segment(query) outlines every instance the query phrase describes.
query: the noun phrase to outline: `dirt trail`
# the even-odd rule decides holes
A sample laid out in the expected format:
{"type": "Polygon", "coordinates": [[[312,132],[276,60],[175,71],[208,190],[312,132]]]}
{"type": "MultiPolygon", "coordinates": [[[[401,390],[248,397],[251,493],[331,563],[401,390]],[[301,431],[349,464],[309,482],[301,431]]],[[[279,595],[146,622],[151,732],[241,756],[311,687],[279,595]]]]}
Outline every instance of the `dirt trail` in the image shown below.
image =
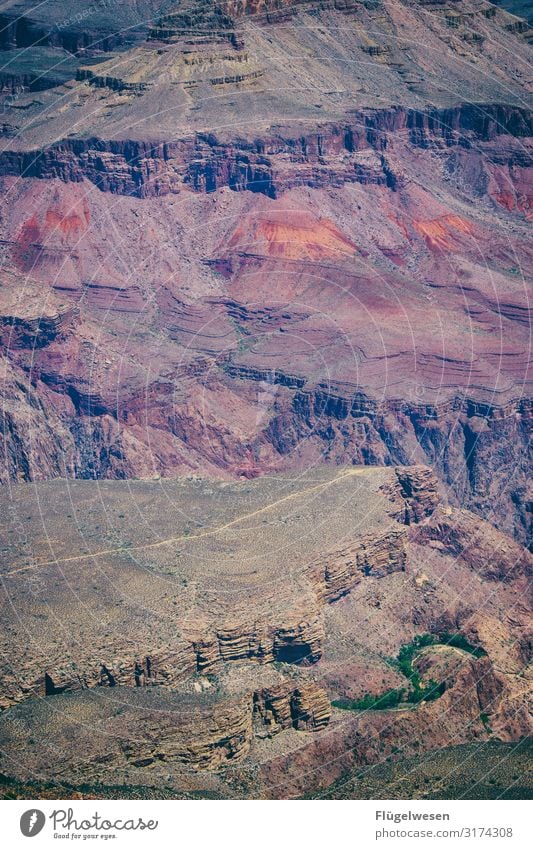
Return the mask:
{"type": "Polygon", "coordinates": [[[254,511],[231,520],[223,525],[207,530],[195,535],[182,535],[170,537],[151,543],[145,543],[133,546],[121,546],[105,549],[90,553],[39,561],[8,572],[7,574],[11,575],[27,571],[38,567],[97,558],[105,555],[146,550],[160,547],[185,540],[189,542],[217,534],[231,527],[270,510],[290,500],[300,498],[311,493],[326,489],[350,476],[372,473],[375,470],[371,467],[361,467],[344,471],[334,478],[303,490],[297,491],[254,511]]]}

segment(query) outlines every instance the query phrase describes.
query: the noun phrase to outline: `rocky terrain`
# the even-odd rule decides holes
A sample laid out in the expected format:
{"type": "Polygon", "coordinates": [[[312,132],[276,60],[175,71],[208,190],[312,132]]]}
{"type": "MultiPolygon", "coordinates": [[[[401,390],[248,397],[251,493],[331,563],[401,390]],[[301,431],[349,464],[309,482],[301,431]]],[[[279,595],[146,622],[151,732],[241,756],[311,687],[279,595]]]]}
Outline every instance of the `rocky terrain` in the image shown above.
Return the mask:
{"type": "MultiPolygon", "coordinates": [[[[519,743],[485,742],[459,745],[420,756],[387,763],[380,766],[373,765],[344,775],[329,788],[316,794],[304,795],[303,799],[419,799],[531,799],[533,792],[530,779],[531,769],[531,740],[525,739],[519,743]]],[[[35,781],[20,782],[0,774],[0,799],[7,799],[95,799],[221,799],[226,797],[215,791],[194,791],[181,793],[171,786],[113,785],[91,784],[74,785],[64,781],[39,782],[35,781]]]]}
{"type": "Polygon", "coordinates": [[[63,24],[53,2],[27,12],[23,3],[3,2],[4,88],[0,170],[4,200],[0,222],[3,264],[0,279],[3,402],[2,481],[60,478],[124,478],[204,472],[229,479],[323,464],[431,464],[457,506],[466,506],[526,544],[531,532],[531,499],[527,474],[530,425],[530,360],[531,170],[530,52],[526,23],[484,0],[437,3],[361,2],[149,5],[121,3],[120,16],[102,0],[85,15],[74,6],[63,24]]]}
{"type": "Polygon", "coordinates": [[[496,0],[496,5],[500,5],[509,12],[518,17],[520,17],[531,23],[533,16],[533,11],[528,0],[496,0]]]}
{"type": "Polygon", "coordinates": [[[173,793],[284,798],[321,790],[358,767],[470,741],[518,741],[531,732],[531,613],[529,589],[533,559],[520,545],[464,510],[449,507],[439,494],[436,478],[427,467],[352,467],[272,477],[237,484],[197,479],[151,482],[55,482],[21,485],[4,495],[2,509],[9,519],[9,537],[2,553],[3,601],[1,772],[18,780],[172,788],[173,793]],[[379,710],[379,698],[400,687],[403,693],[393,708],[379,710]],[[357,701],[371,693],[378,706],[359,709],[357,701]],[[411,646],[407,673],[405,647],[411,646]]]}
{"type": "MultiPolygon", "coordinates": [[[[515,0],[312,0],[79,2],[0,0],[0,321],[2,578],[3,608],[0,772],[9,786],[99,787],[109,795],[119,786],[182,797],[267,798],[362,795],[360,770],[374,767],[383,786],[437,749],[448,766],[480,743],[514,746],[531,733],[531,404],[532,28],[515,0]]],[[[428,778],[434,796],[454,785],[428,778]]]]}
{"type": "Polygon", "coordinates": [[[438,751],[377,767],[372,766],[358,771],[357,775],[345,775],[328,790],[327,795],[321,794],[317,798],[351,799],[356,798],[381,799],[401,798],[480,799],[528,799],[532,797],[531,778],[531,740],[525,740],[517,744],[505,744],[493,742],[486,744],[468,744],[438,751]]]}

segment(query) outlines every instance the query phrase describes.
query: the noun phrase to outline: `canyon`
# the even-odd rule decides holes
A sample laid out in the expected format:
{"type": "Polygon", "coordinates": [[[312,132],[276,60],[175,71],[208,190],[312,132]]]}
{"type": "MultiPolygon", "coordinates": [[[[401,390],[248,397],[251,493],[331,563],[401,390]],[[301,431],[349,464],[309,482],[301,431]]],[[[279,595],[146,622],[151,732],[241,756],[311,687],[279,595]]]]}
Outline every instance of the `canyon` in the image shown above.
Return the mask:
{"type": "Polygon", "coordinates": [[[404,758],[427,750],[488,740],[515,741],[531,733],[531,612],[529,592],[533,559],[523,547],[464,509],[450,507],[440,494],[437,479],[429,467],[328,467],[236,483],[199,478],[152,481],[54,481],[17,487],[0,505],[10,515],[8,544],[2,552],[4,629],[2,651],[1,771],[21,781],[34,780],[81,785],[172,787],[174,794],[217,794],[225,798],[290,798],[326,788],[354,769],[401,754],[404,758]],[[393,657],[412,640],[413,667],[427,691],[438,681],[440,698],[406,702],[390,710],[343,709],[368,692],[376,697],[408,682],[393,657]]]}
{"type": "Polygon", "coordinates": [[[70,4],[1,0],[0,5],[0,376],[1,391],[0,488],[4,628],[0,728],[2,773],[19,782],[37,780],[65,785],[146,786],[187,796],[287,798],[341,791],[364,766],[495,740],[504,745],[530,735],[531,617],[531,292],[533,193],[530,24],[515,0],[253,0],[70,4]],[[416,650],[413,673],[429,691],[437,681],[438,696],[386,710],[346,708],[410,685],[398,665],[399,652],[429,634],[434,641],[416,650]],[[35,728],[48,728],[63,756],[52,761],[35,728]]]}
{"type": "MultiPolygon", "coordinates": [[[[1,479],[30,481],[65,475],[80,478],[167,476],[200,471],[237,479],[317,463],[431,463],[453,498],[528,544],[531,530],[531,500],[527,475],[530,413],[528,270],[530,266],[531,119],[523,70],[528,54],[527,35],[505,11],[477,2],[452,4],[464,22],[451,27],[446,4],[416,13],[406,3],[291,4],[280,18],[267,7],[215,7],[208,13],[169,12],[122,49],[75,47],[76,78],[40,91],[7,91],[0,172],[6,204],[1,223],[4,405],[1,479]],[[504,60],[506,85],[491,73],[491,90],[483,92],[481,66],[504,60]],[[379,22],[383,50],[372,50],[368,33],[379,22]],[[405,30],[420,36],[416,46],[401,40],[405,30]],[[326,54],[328,74],[311,63],[326,54]],[[469,38],[490,28],[490,41],[469,38]],[[329,40],[332,26],[338,35],[334,52],[329,40]],[[457,54],[465,57],[457,80],[457,54]],[[436,84],[448,74],[449,88],[436,84]],[[292,60],[277,62],[278,51],[292,60]]],[[[21,50],[66,50],[53,34],[23,43],[15,32],[7,57],[21,50]]]]}

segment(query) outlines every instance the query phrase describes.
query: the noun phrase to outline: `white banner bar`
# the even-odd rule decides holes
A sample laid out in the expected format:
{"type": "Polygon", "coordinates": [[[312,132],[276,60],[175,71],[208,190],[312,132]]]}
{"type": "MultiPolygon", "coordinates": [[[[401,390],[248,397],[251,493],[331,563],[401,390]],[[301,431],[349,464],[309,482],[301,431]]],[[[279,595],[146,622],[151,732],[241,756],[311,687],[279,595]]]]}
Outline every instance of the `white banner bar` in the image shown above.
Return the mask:
{"type": "Polygon", "coordinates": [[[234,801],[157,801],[83,800],[27,802],[29,801],[2,801],[2,845],[6,847],[41,847],[82,845],[122,847],[185,847],[189,849],[222,849],[227,846],[233,849],[329,849],[332,845],[339,849],[394,848],[423,849],[431,847],[506,847],[510,849],[524,849],[533,845],[531,838],[531,803],[524,801],[234,801]]]}

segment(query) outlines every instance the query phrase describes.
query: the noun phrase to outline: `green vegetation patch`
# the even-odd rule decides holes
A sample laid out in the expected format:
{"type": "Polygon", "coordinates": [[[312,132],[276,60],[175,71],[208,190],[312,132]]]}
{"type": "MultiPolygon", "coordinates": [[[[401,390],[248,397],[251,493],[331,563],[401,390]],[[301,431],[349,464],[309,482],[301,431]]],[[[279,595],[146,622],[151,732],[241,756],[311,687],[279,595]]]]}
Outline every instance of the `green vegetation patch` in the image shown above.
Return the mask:
{"type": "Polygon", "coordinates": [[[444,632],[438,635],[432,634],[426,634],[418,635],[409,643],[401,647],[397,657],[391,660],[391,664],[401,672],[408,681],[408,686],[404,688],[390,689],[379,695],[367,693],[360,699],[341,698],[332,701],[332,706],[345,710],[359,711],[368,710],[388,710],[396,708],[400,704],[417,704],[423,701],[430,701],[438,699],[445,691],[447,683],[431,680],[424,684],[421,679],[420,673],[413,667],[414,660],[423,648],[434,645],[444,645],[460,649],[478,658],[487,655],[482,648],[471,645],[462,634],[444,632]]]}

